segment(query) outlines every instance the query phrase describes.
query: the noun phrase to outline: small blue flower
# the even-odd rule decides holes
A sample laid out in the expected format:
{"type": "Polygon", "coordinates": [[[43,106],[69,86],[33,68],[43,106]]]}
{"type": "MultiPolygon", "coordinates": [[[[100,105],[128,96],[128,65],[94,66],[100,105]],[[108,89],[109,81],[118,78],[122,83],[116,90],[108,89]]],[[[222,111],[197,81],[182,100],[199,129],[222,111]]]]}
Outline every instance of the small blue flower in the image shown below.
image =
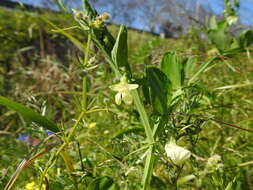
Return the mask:
{"type": "Polygon", "coordinates": [[[27,142],[29,140],[29,136],[27,135],[19,135],[17,139],[18,140],[25,142],[27,142]]]}
{"type": "Polygon", "coordinates": [[[54,133],[50,131],[46,131],[46,134],[49,136],[53,135],[54,133]]]}

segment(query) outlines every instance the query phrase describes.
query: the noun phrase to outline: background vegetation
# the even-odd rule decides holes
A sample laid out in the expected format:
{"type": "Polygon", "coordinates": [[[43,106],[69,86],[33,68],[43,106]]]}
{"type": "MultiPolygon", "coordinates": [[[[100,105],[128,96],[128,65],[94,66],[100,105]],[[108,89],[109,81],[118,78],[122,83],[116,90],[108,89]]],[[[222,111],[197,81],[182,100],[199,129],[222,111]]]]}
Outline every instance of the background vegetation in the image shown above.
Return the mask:
{"type": "MultiPolygon", "coordinates": [[[[40,181],[49,189],[99,189],[96,185],[100,184],[100,189],[140,189],[144,166],[147,143],[144,129],[140,120],[140,114],[135,106],[123,104],[117,106],[114,99],[115,94],[109,87],[119,81],[99,47],[95,47],[96,43],[91,44],[89,55],[83,52],[83,46],[87,45],[88,33],[78,28],[78,24],[73,15],[49,12],[38,13],[21,10],[7,10],[0,7],[0,94],[23,104],[57,124],[63,136],[60,141],[55,135],[48,136],[47,130],[13,111],[2,106],[0,110],[0,160],[0,188],[4,188],[24,158],[29,161],[14,184],[14,189],[27,189],[35,182],[33,189],[39,188],[40,181]],[[74,137],[67,148],[67,156],[57,157],[48,171],[44,173],[51,159],[57,152],[61,144],[68,136],[82,109],[83,77],[87,75],[87,109],[91,112],[81,119],[74,137]],[[88,67],[82,68],[83,56],[89,56],[88,67]],[[72,165],[74,170],[70,172],[72,165]]],[[[220,27],[234,13],[226,13],[224,20],[215,22],[213,17],[204,28],[191,26],[186,33],[175,39],[166,39],[143,32],[128,31],[128,61],[133,69],[131,83],[135,83],[142,87],[139,91],[153,128],[157,124],[166,123],[156,142],[158,148],[152,153],[157,156],[152,174],[151,189],[249,189],[253,189],[252,160],[253,146],[252,142],[253,112],[253,62],[251,55],[253,38],[250,31],[245,36],[231,32],[230,26],[220,27]],[[152,88],[145,83],[156,81],[148,79],[148,68],[159,68],[166,52],[173,54],[181,63],[188,64],[182,84],[183,95],[178,96],[178,103],[168,108],[172,110],[166,118],[161,114],[159,105],[152,103],[152,88]],[[178,139],[177,143],[191,151],[192,155],[182,169],[173,165],[167,157],[163,146],[169,142],[171,136],[178,139]],[[192,85],[187,85],[192,78],[210,59],[215,59],[197,78],[192,85]],[[220,159],[215,168],[208,168],[208,158],[219,154],[220,159]],[[178,183],[181,176],[195,175],[184,182],[178,183]],[[219,45],[224,41],[224,46],[219,45]]],[[[119,26],[110,25],[109,30],[116,40],[119,26]]],[[[155,74],[161,72],[156,70],[152,70],[155,74]]]]}

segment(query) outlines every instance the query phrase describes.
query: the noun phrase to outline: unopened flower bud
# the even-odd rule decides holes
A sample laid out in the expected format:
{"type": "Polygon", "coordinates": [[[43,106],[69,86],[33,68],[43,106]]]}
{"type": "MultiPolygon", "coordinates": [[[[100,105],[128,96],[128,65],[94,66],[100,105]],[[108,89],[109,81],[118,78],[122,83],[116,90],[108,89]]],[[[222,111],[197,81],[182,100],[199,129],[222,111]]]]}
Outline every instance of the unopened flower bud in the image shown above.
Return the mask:
{"type": "Polygon", "coordinates": [[[80,11],[73,9],[71,10],[73,11],[75,20],[78,21],[84,17],[84,14],[80,11]]]}
{"type": "Polygon", "coordinates": [[[100,29],[104,24],[104,22],[102,20],[98,19],[96,19],[92,24],[93,27],[97,29],[100,29]]]}
{"type": "Polygon", "coordinates": [[[103,13],[101,16],[102,20],[105,21],[109,19],[110,19],[110,15],[107,13],[103,13]]]}

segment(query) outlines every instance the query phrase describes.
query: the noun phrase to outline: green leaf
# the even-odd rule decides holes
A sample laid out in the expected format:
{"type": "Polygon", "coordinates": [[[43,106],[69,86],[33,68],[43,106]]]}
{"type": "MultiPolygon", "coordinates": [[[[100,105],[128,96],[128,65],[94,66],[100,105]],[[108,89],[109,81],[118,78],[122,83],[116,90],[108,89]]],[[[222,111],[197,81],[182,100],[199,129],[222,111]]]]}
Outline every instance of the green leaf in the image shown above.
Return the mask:
{"type": "Polygon", "coordinates": [[[240,48],[232,48],[228,50],[223,52],[223,55],[226,56],[231,57],[238,54],[239,53],[245,52],[245,49],[243,48],[238,47],[240,48]]]}
{"type": "Polygon", "coordinates": [[[184,63],[184,73],[187,78],[189,78],[189,76],[193,75],[195,71],[196,67],[197,59],[195,58],[187,58],[184,63]]]}
{"type": "Polygon", "coordinates": [[[128,61],[128,53],[127,36],[127,29],[125,26],[121,25],[120,28],[117,38],[112,51],[111,53],[112,59],[114,62],[119,67],[125,67],[128,73],[131,73],[130,68],[128,61]]]}
{"type": "Polygon", "coordinates": [[[251,45],[253,42],[253,31],[249,30],[246,30],[241,32],[239,37],[233,39],[233,42],[230,49],[224,53],[229,54],[233,54],[231,53],[237,54],[243,52],[245,52],[247,47],[251,45]]]}
{"type": "Polygon", "coordinates": [[[234,0],[234,6],[237,8],[241,7],[240,6],[240,0],[234,0]]]}
{"type": "Polygon", "coordinates": [[[212,29],[208,31],[208,36],[211,41],[221,53],[224,51],[229,49],[232,41],[231,36],[230,37],[227,31],[228,29],[228,23],[225,21],[221,21],[223,22],[219,22],[217,26],[217,29],[212,29]]]}
{"type": "Polygon", "coordinates": [[[151,93],[151,100],[153,108],[161,114],[163,114],[167,113],[168,91],[169,92],[171,85],[170,81],[168,79],[164,73],[157,68],[153,67],[149,67],[146,71],[148,85],[149,85],[151,93]]]}
{"type": "Polygon", "coordinates": [[[105,176],[97,178],[90,183],[87,189],[88,190],[119,190],[119,189],[118,185],[114,183],[113,179],[111,179],[111,178],[107,176],[105,176]]]}
{"type": "Polygon", "coordinates": [[[59,132],[59,130],[57,126],[51,121],[42,116],[36,112],[35,112],[31,109],[21,104],[11,100],[2,96],[0,96],[0,105],[6,106],[8,108],[14,110],[20,114],[25,118],[26,118],[50,131],[55,132],[59,132]]]}
{"type": "Polygon", "coordinates": [[[88,19],[93,19],[91,20],[95,19],[98,14],[95,9],[92,8],[88,1],[89,0],[83,0],[83,8],[85,15],[86,15],[90,18],[88,19]]]}
{"type": "Polygon", "coordinates": [[[173,89],[177,89],[181,88],[183,75],[183,66],[180,62],[178,57],[175,52],[169,52],[164,54],[161,64],[161,69],[166,75],[171,82],[172,83],[172,87],[173,89]]]}
{"type": "Polygon", "coordinates": [[[246,30],[242,32],[241,33],[239,37],[239,41],[240,47],[245,48],[252,44],[253,42],[253,31],[251,30],[246,30]]]}

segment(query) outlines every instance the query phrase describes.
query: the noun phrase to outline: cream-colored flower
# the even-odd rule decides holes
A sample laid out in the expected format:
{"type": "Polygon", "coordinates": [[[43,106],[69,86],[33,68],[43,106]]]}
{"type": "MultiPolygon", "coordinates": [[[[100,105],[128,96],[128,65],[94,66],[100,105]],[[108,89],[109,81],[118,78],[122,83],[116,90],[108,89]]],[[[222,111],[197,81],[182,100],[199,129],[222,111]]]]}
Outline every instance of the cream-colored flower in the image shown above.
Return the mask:
{"type": "Polygon", "coordinates": [[[120,80],[120,83],[113,85],[110,86],[111,89],[118,92],[115,97],[115,101],[117,105],[120,105],[122,101],[127,104],[132,104],[133,100],[133,98],[131,94],[131,90],[137,89],[138,88],[138,84],[131,84],[127,83],[127,79],[126,76],[122,76],[120,80]]]}
{"type": "Polygon", "coordinates": [[[236,16],[228,16],[226,19],[229,25],[230,25],[234,24],[238,22],[238,17],[236,16]]]}
{"type": "Polygon", "coordinates": [[[178,166],[181,166],[186,160],[190,158],[191,154],[192,153],[188,150],[184,148],[177,145],[176,144],[174,139],[171,139],[169,143],[165,145],[165,150],[167,154],[167,155],[172,163],[178,166]]]}

